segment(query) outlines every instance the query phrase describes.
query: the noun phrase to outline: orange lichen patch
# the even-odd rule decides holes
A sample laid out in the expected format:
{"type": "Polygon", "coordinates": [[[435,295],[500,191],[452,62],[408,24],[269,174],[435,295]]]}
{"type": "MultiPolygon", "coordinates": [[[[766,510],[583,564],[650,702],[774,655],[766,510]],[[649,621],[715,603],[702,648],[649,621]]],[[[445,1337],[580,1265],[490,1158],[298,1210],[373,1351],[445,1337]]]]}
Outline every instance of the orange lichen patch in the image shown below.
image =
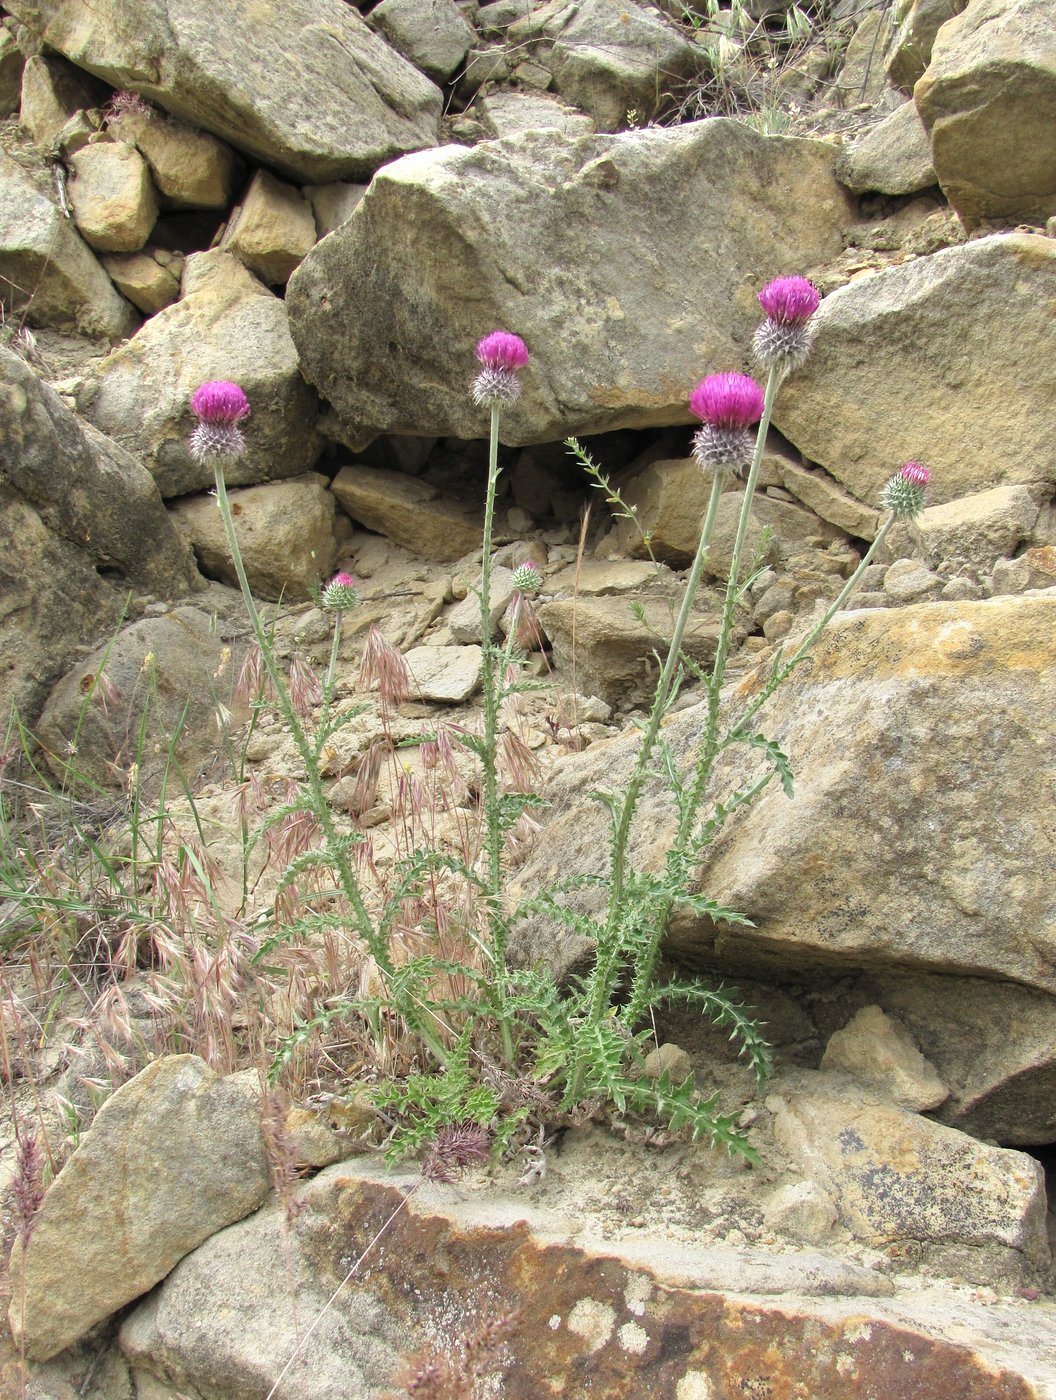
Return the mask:
{"type": "Polygon", "coordinates": [[[338,1175],[305,1190],[306,1209],[294,1225],[304,1267],[320,1282],[339,1282],[357,1255],[383,1233],[347,1290],[372,1294],[407,1333],[403,1376],[433,1364],[440,1353],[456,1358],[466,1336],[476,1335],[483,1319],[504,1318],[489,1372],[503,1400],[537,1400],[556,1395],[612,1400],[857,1400],[869,1395],[898,1400],[940,1395],[946,1400],[1030,1400],[1035,1391],[1021,1376],[991,1367],[969,1348],[940,1341],[878,1317],[819,1317],[798,1299],[752,1302],[665,1284],[642,1269],[565,1244],[540,1244],[522,1221],[502,1228],[462,1225],[413,1200],[393,1217],[402,1195],[389,1185],[338,1175]]]}

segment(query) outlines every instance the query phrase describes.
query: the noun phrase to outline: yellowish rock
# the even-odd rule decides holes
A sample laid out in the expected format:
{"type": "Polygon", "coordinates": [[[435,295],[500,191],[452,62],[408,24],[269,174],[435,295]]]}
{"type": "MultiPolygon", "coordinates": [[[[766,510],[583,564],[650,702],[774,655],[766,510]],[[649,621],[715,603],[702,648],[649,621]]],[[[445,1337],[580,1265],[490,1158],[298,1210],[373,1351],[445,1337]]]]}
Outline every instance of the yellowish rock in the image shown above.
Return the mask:
{"type": "Polygon", "coordinates": [[[232,217],[222,244],[225,249],[233,253],[268,285],[283,284],[316,242],[316,227],[311,205],[295,187],[277,179],[261,169],[254,178],[242,204],[232,217]]]}
{"type": "Polygon", "coordinates": [[[158,204],[147,165],[137,151],[121,142],[102,141],[82,147],[69,158],[75,174],[69,186],[69,199],[78,228],[87,242],[97,250],[107,252],[134,252],[144,245],[157,219],[158,204]]]}

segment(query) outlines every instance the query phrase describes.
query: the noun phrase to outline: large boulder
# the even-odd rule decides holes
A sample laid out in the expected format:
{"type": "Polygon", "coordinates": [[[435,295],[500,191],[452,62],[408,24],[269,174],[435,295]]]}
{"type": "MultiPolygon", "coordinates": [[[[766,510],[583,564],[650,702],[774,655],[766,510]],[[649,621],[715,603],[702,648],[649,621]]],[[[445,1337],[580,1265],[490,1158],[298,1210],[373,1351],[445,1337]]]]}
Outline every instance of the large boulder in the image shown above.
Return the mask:
{"type": "Polygon", "coordinates": [[[14,1285],[9,1318],[30,1360],[44,1361],[75,1342],[101,1320],[153,1287],[180,1259],[215,1232],[255,1210],[269,1193],[270,1175],[261,1127],[259,1090],[241,1077],[221,1078],[194,1055],[177,1055],[158,1060],[114,1093],[47,1192],[25,1252],[17,1246],[12,1259],[14,1285]]]}
{"type": "Polygon", "coordinates": [[[868,131],[856,145],[842,152],[835,168],[840,180],[855,193],[873,191],[891,195],[901,195],[919,192],[937,184],[937,177],[932,163],[930,144],[916,108],[912,102],[906,102],[868,131]]]}
{"type": "Polygon", "coordinates": [[[22,312],[31,325],[76,329],[87,335],[113,340],[131,334],[139,320],[133,307],[118,294],[94,254],[56,204],[53,190],[43,171],[33,174],[0,151],[0,284],[5,313],[22,312]]]}
{"type": "Polygon", "coordinates": [[[972,0],[965,10],[942,26],[935,39],[928,68],[914,88],[915,102],[931,138],[933,163],[942,188],[964,222],[970,226],[982,220],[1043,221],[1056,211],[1056,164],[1051,153],[1056,136],[1056,32],[1050,0],[972,0]]]}
{"type": "Polygon", "coordinates": [[[517,444],[553,440],[566,435],[689,421],[685,398],[700,374],[741,364],[760,314],[754,293],[769,277],[824,262],[841,251],[850,201],[832,175],[834,148],[818,141],[761,137],[741,123],[717,119],[675,127],[576,139],[549,129],[466,148],[451,146],[405,158],[380,171],[351,219],[309,253],[289,283],[287,303],[304,370],[355,433],[485,435],[488,414],[473,404],[468,390],[477,367],[472,350],[482,335],[500,325],[524,337],[533,355],[519,403],[503,417],[503,438],[517,444]]]}
{"type": "Polygon", "coordinates": [[[0,618],[0,704],[5,719],[11,702],[33,720],[49,689],[66,666],[75,647],[98,640],[118,622],[129,585],[172,596],[201,585],[189,551],[174,528],[150,474],[118,446],[76,418],[53,391],[42,384],[20,357],[0,348],[0,450],[4,463],[0,520],[0,582],[4,603],[0,618]]]}
{"type": "Polygon", "coordinates": [[[273,168],[297,180],[317,182],[368,175],[383,162],[435,143],[442,101],[439,89],[370,30],[355,9],[339,0],[286,0],[280,5],[227,6],[222,17],[193,0],[14,0],[9,11],[42,36],[48,45],[117,88],[131,88],[180,117],[211,132],[273,168]]]}
{"type": "Polygon", "coordinates": [[[885,481],[907,460],[923,460],[932,471],[929,499],[935,505],[1000,484],[1056,481],[1056,445],[1049,420],[1056,391],[1056,358],[1037,353],[1052,338],[1051,287],[1056,270],[1056,242],[1038,235],[1017,233],[984,238],[857,279],[824,299],[819,313],[820,329],[812,356],[804,368],[789,379],[778,400],[773,421],[807,459],[822,466],[866,505],[874,506],[885,481]]]}
{"type": "Polygon", "coordinates": [[[228,484],[252,484],[275,478],[299,475],[313,465],[320,447],[315,428],[317,398],[301,377],[283,303],[229,253],[215,252],[189,257],[184,276],[184,297],[152,318],[133,339],[103,360],[81,387],[77,406],[92,422],[139,457],[154,476],[164,497],[179,496],[212,485],[212,467],[195,462],[187,444],[193,424],[188,405],[192,394],[206,380],[238,381],[249,399],[252,415],[246,426],[248,450],[239,462],[227,465],[228,484]]]}
{"type": "Polygon", "coordinates": [[[890,40],[885,57],[885,66],[890,82],[909,91],[925,71],[930,61],[934,40],[942,25],[964,9],[967,0],[897,0],[893,13],[896,29],[890,40]]]}

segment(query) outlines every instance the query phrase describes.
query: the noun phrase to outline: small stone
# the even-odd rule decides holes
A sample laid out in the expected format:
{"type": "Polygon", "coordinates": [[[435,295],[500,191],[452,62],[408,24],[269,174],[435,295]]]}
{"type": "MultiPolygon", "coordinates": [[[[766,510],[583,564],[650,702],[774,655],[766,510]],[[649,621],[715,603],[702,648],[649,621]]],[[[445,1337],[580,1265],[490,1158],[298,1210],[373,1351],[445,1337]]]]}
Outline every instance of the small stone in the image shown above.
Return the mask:
{"type": "Polygon", "coordinates": [[[895,561],[888,569],[884,577],[884,591],[889,597],[901,602],[918,601],[933,593],[937,592],[941,586],[941,580],[918,561],[909,559],[901,559],[895,561]]]}
{"type": "Polygon", "coordinates": [[[1021,593],[1031,586],[1031,561],[1024,555],[1013,559],[1002,559],[995,562],[992,574],[992,596],[1003,596],[1021,593]]]}
{"type": "Polygon", "coordinates": [[[932,1064],[925,1059],[902,1024],[888,1015],[878,1006],[869,1006],[859,1011],[846,1026],[831,1036],[821,1062],[822,1069],[839,1069],[888,1094],[902,1107],[919,1112],[929,1111],[943,1105],[950,1093],[932,1064]]]}
{"type": "MultiPolygon", "coordinates": [[[[459,644],[471,644],[480,642],[480,601],[476,592],[471,591],[450,611],[446,619],[452,639],[459,644]]],[[[507,568],[493,567],[489,592],[489,609],[493,633],[510,604],[514,592],[512,572],[507,568]]],[[[478,578],[473,587],[480,587],[478,578]]]]}
{"type": "Polygon", "coordinates": [[[334,182],[329,184],[304,187],[304,194],[311,205],[316,223],[317,236],[321,238],[338,228],[352,216],[367,190],[365,185],[348,182],[334,182]]]}
{"type": "Polygon", "coordinates": [[[383,0],[370,11],[370,23],[378,28],[393,47],[430,78],[441,84],[450,80],[466,59],[467,52],[475,39],[475,32],[451,0],[383,0]]]}
{"type": "Polygon", "coordinates": [[[434,647],[422,646],[414,648],[405,655],[405,661],[411,674],[413,684],[422,699],[450,703],[459,703],[468,699],[480,684],[482,669],[482,655],[480,647],[475,645],[434,647]]]}
{"type": "Polygon", "coordinates": [[[788,635],[795,621],[793,614],[787,610],[780,610],[767,618],[763,625],[763,632],[766,639],[771,642],[780,640],[788,635]]]}
{"type": "Polygon", "coordinates": [[[34,55],[25,62],[22,78],[20,123],[35,143],[43,147],[50,147],[56,140],[69,119],[76,111],[99,106],[105,99],[106,88],[103,84],[58,56],[34,55]]]}
{"type": "Polygon", "coordinates": [[[658,1080],[665,1072],[673,1083],[680,1084],[693,1074],[691,1058],[686,1051],[676,1044],[668,1042],[661,1045],[646,1056],[644,1066],[645,1077],[651,1080],[658,1080]]]}
{"type": "Polygon", "coordinates": [[[776,1232],[806,1243],[820,1244],[830,1238],[837,1223],[837,1211],[832,1198],[815,1182],[810,1179],[788,1184],[776,1191],[764,1207],[764,1218],[768,1226],[776,1232]]]}
{"type": "Polygon", "coordinates": [[[153,257],[148,250],[140,252],[105,254],[100,261],[117,288],[130,302],[146,315],[154,315],[178,299],[180,291],[179,278],[153,257]]]}

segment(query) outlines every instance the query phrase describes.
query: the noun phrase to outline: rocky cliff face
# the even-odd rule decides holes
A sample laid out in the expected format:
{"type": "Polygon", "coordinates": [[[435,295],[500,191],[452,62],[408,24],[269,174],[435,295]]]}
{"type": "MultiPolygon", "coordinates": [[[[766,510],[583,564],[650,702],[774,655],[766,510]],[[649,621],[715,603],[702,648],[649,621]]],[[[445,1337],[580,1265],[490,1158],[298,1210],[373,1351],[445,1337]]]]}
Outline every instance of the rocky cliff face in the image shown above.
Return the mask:
{"type": "MultiPolygon", "coordinates": [[[[718,11],[593,0],[234,1],[219,13],[190,0],[4,0],[0,22],[0,700],[36,732],[43,771],[76,763],[95,785],[101,831],[137,784],[154,793],[174,755],[196,807],[169,813],[227,932],[187,972],[168,949],[63,911],[46,928],[48,957],[24,960],[19,903],[0,890],[15,1040],[0,1017],[15,1087],[54,1081],[87,1117],[87,1080],[115,1090],[48,1193],[10,1273],[14,1351],[0,1350],[0,1377],[37,1395],[149,1400],[242,1395],[563,1394],[722,1400],[743,1395],[1037,1397],[1056,1394],[1045,1168],[1055,1141],[1056,914],[1052,883],[1056,509],[1054,269],[1056,265],[1056,32],[1044,0],[921,0],[826,18],[776,2],[718,11]],[[248,573],[284,658],[328,664],[332,623],[311,597],[335,566],[353,571],[363,597],[336,654],[347,721],[324,754],[329,802],[389,864],[423,728],[477,723],[481,657],[475,623],[487,417],[467,393],[479,336],[504,325],[532,349],[524,394],[504,420],[492,609],[496,636],[513,628],[511,569],[531,559],[543,588],[520,642],[541,685],[515,716],[522,755],[552,805],[518,853],[520,890],[604,869],[605,815],[585,794],[625,777],[709,495],[690,453],[687,393],[702,374],[745,366],[763,282],[795,272],[824,293],[812,357],[782,387],[749,527],[757,567],[740,600],[727,713],[749,705],[777,655],[834,599],[880,525],[879,488],[906,458],[929,464],[932,494],[916,525],[891,532],[844,617],[759,716],[796,771],[794,800],[775,789],[727,823],[701,872],[701,890],[752,919],[751,928],[681,917],[667,933],[673,963],[737,982],[768,1025],[779,1068],[762,1101],[719,1035],[688,1016],[658,1025],[658,1054],[727,1093],[761,1160],[751,1171],[631,1122],[579,1124],[487,1178],[427,1188],[356,1159],[377,1123],[333,1091],[262,1134],[255,1016],[292,1031],[356,976],[329,945],[331,983],[291,959],[279,984],[253,981],[254,913],[278,878],[258,851],[251,881],[236,878],[248,789],[289,802],[304,768],[282,725],[253,718],[238,783],[223,777],[215,730],[245,718],[231,692],[246,637],[205,469],[188,452],[189,397],[203,380],[235,380],[249,396],[248,451],[228,478],[248,573]],[[360,668],[372,624],[406,656],[416,693],[388,728],[356,708],[371,698],[360,668]],[[561,444],[583,434],[630,508],[610,517],[561,444]],[[73,947],[77,1005],[42,992],[55,949],[73,947]],[[186,971],[194,1005],[177,1029],[160,988],[186,971]],[[25,1026],[60,1023],[82,1067],[25,1026]],[[279,1161],[320,1175],[295,1189],[279,1161]],[[402,768],[379,768],[383,747],[401,744],[402,768]]],[[[743,487],[721,499],[712,553],[685,650],[709,659],[743,487]]],[[[521,926],[511,955],[574,976],[591,947],[539,918],[521,926]]],[[[633,835],[640,864],[659,870],[674,820],[657,786],[633,835]]],[[[705,696],[689,687],[666,731],[675,756],[691,753],[705,696]]],[[[27,775],[3,740],[0,801],[21,802],[27,775]]],[[[719,769],[719,798],[750,778],[750,754],[719,769]]],[[[452,820],[472,818],[474,774],[464,772],[452,820]]],[[[34,1109],[58,1142],[56,1110],[34,1109]]]]}

